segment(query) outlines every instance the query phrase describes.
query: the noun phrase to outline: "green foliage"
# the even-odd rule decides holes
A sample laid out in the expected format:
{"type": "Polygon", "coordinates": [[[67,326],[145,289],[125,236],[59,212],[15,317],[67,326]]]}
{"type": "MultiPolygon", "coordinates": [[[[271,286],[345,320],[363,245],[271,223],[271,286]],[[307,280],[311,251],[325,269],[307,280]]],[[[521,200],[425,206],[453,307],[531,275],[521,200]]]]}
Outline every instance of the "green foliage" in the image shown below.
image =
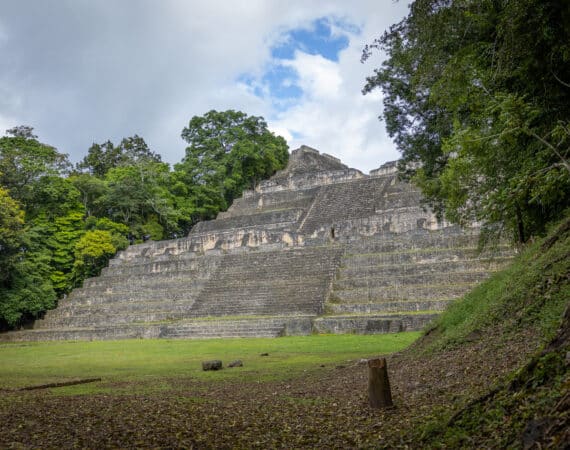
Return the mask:
{"type": "Polygon", "coordinates": [[[30,252],[26,257],[15,259],[10,266],[8,276],[4,277],[0,290],[0,328],[13,327],[29,319],[37,316],[48,309],[55,307],[57,297],[51,281],[52,270],[49,255],[44,252],[30,252]]]}
{"type": "Polygon", "coordinates": [[[476,220],[499,233],[505,231],[521,242],[543,232],[547,223],[560,217],[570,198],[570,88],[570,30],[570,7],[560,2],[523,1],[417,0],[411,5],[410,14],[366,49],[363,58],[367,58],[373,49],[384,49],[389,58],[366,82],[364,93],[380,87],[384,92],[384,118],[388,130],[402,153],[401,168],[420,185],[432,207],[440,214],[455,222],[468,223],[476,220]]]}
{"type": "Polygon", "coordinates": [[[54,176],[46,176],[41,178],[36,184],[34,188],[33,195],[26,201],[26,217],[28,221],[35,220],[35,218],[43,215],[50,219],[70,214],[75,211],[79,211],[83,214],[84,208],[80,199],[80,193],[74,185],[68,179],[54,176]]]}
{"type": "Polygon", "coordinates": [[[0,138],[0,186],[9,190],[11,197],[21,202],[25,209],[28,203],[33,201],[38,183],[46,176],[58,176],[64,173],[69,166],[67,155],[58,153],[56,149],[48,145],[40,143],[32,133],[31,127],[18,127],[7,132],[13,136],[5,136],[0,138]]]}
{"type": "Polygon", "coordinates": [[[12,255],[18,252],[21,244],[20,234],[23,228],[24,222],[24,213],[17,202],[11,198],[8,191],[0,186],[0,283],[7,273],[7,262],[12,255]]]}
{"type": "Polygon", "coordinates": [[[124,138],[117,147],[110,141],[100,144],[95,143],[89,148],[87,156],[76,166],[78,170],[82,171],[86,170],[89,174],[102,179],[111,169],[122,166],[128,166],[135,165],[142,162],[161,162],[161,157],[150,150],[144,139],[135,134],[133,137],[124,138]]]}
{"type": "Polygon", "coordinates": [[[108,189],[101,201],[110,217],[129,226],[131,233],[139,240],[145,233],[145,224],[152,222],[153,236],[156,240],[168,237],[168,231],[177,229],[180,213],[175,208],[175,199],[169,190],[171,175],[167,164],[146,161],[129,166],[123,166],[111,169],[106,176],[108,189]]]}
{"type": "Polygon", "coordinates": [[[57,293],[61,295],[70,291],[72,286],[71,271],[73,267],[74,259],[74,249],[77,242],[84,233],[84,226],[83,219],[84,215],[82,210],[76,210],[65,215],[52,218],[45,214],[34,220],[30,232],[32,244],[35,248],[40,249],[50,255],[50,263],[51,271],[50,278],[57,293]]]}
{"type": "Polygon", "coordinates": [[[92,230],[86,232],[75,244],[75,249],[73,269],[73,273],[76,278],[82,280],[86,278],[98,275],[101,268],[105,266],[110,258],[114,256],[117,250],[113,241],[113,236],[111,232],[106,230],[92,230]]]}
{"type": "Polygon", "coordinates": [[[86,173],[82,173],[78,174],[74,174],[68,178],[69,180],[80,193],[80,200],[83,205],[88,216],[99,216],[105,214],[105,208],[103,200],[108,193],[108,183],[102,179],[86,173]]]}
{"type": "Polygon", "coordinates": [[[186,150],[186,157],[174,167],[178,173],[177,179],[181,181],[187,186],[194,201],[196,219],[211,219],[220,211],[226,209],[233,199],[239,196],[244,189],[252,188],[261,180],[270,176],[276,171],[285,167],[288,159],[288,147],[283,138],[276,136],[268,130],[267,125],[261,117],[249,116],[241,112],[230,110],[222,112],[213,110],[202,116],[194,116],[182,133],[182,137],[189,145],[186,150]]]}

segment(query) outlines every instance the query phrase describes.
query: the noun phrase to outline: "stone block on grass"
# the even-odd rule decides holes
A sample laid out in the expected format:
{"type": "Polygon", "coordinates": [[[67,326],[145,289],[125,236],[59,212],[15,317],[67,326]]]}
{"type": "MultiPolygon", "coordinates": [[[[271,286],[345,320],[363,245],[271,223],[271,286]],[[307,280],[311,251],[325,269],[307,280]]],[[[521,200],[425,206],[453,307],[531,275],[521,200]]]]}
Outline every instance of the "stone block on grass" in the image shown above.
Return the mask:
{"type": "Polygon", "coordinates": [[[223,369],[222,368],[222,361],[220,360],[211,360],[207,361],[203,361],[202,364],[202,369],[205,371],[215,370],[214,371],[223,369]]]}

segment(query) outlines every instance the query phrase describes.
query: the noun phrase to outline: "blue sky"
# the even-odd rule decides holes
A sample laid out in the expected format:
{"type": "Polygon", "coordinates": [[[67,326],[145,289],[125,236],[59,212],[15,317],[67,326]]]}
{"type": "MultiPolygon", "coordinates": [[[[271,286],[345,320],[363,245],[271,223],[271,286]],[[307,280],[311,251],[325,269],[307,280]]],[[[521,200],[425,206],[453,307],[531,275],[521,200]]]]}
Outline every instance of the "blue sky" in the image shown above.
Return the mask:
{"type": "Polygon", "coordinates": [[[297,51],[310,55],[318,55],[338,64],[340,52],[348,48],[351,37],[356,37],[360,34],[357,26],[334,18],[321,17],[314,20],[305,26],[289,29],[282,32],[275,43],[270,47],[270,59],[259,74],[249,73],[240,74],[236,81],[246,84],[254,95],[270,101],[276,112],[282,113],[297,103],[305,93],[299,83],[299,75],[295,68],[287,64],[295,59],[297,51]]]}
{"type": "Polygon", "coordinates": [[[381,54],[365,65],[360,63],[361,49],[407,13],[407,2],[388,0],[289,0],[285,2],[274,0],[123,0],[73,1],[20,0],[3,2],[0,19],[0,132],[17,125],[31,125],[41,140],[69,154],[73,162],[82,159],[93,142],[115,141],[138,133],[167,162],[176,163],[182,159],[186,147],[179,134],[193,115],[201,115],[210,110],[234,109],[265,118],[271,130],[287,139],[291,149],[305,144],[341,158],[348,165],[367,171],[399,156],[377,117],[381,114],[381,93],[364,96],[360,93],[366,79],[381,62],[381,54]]]}
{"type": "Polygon", "coordinates": [[[347,48],[349,44],[349,37],[341,31],[348,31],[357,35],[359,31],[357,26],[327,17],[322,17],[312,21],[308,27],[301,27],[289,30],[283,33],[283,41],[275,44],[271,49],[271,56],[276,59],[294,59],[295,51],[299,50],[309,54],[319,54],[332,61],[338,62],[339,52],[347,48]],[[337,28],[337,33],[333,28],[337,28]]]}

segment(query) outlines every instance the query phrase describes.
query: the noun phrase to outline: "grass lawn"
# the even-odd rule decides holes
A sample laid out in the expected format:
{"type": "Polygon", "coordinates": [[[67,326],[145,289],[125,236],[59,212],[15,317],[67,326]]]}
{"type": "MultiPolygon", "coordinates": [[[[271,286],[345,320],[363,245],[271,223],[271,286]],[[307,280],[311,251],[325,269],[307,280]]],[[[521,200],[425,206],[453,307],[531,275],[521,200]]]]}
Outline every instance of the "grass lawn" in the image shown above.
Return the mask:
{"type": "Polygon", "coordinates": [[[0,344],[0,389],[13,388],[94,377],[101,377],[103,382],[52,389],[53,393],[68,395],[115,391],[120,390],[121,382],[128,382],[130,393],[134,384],[144,391],[168,389],[168,384],[164,381],[179,378],[191,378],[204,381],[219,381],[237,379],[244,381],[266,381],[292,378],[325,365],[340,365],[350,360],[391,353],[404,349],[420,336],[419,332],[379,335],[322,335],[268,339],[155,340],[132,340],[85,342],[57,342],[0,344]],[[204,372],[201,368],[201,362],[209,359],[221,359],[224,364],[224,370],[217,372],[204,372]],[[241,359],[245,367],[228,369],[227,364],[236,359],[241,359]]]}

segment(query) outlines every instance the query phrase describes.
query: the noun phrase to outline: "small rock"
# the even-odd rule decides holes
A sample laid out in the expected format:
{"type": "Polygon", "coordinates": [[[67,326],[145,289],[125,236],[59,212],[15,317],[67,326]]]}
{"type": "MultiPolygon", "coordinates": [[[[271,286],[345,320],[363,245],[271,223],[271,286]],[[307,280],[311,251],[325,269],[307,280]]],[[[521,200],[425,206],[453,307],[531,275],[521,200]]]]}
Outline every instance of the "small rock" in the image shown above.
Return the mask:
{"type": "Polygon", "coordinates": [[[323,368],[325,367],[325,364],[321,364],[320,367],[323,368]]]}
{"type": "Polygon", "coordinates": [[[205,371],[214,370],[221,370],[222,368],[222,361],[220,360],[212,360],[208,361],[203,361],[202,364],[202,369],[205,371]]]}
{"type": "Polygon", "coordinates": [[[412,381],[414,382],[410,382],[406,385],[406,389],[409,391],[412,391],[417,389],[421,387],[421,383],[417,381],[412,381]]]}
{"type": "Polygon", "coordinates": [[[261,353],[260,356],[269,356],[269,353],[261,353]]]}
{"type": "Polygon", "coordinates": [[[360,359],[358,363],[360,365],[367,365],[368,361],[368,359],[363,359],[365,358],[361,359],[360,359]]]}
{"type": "Polygon", "coordinates": [[[235,360],[231,362],[228,365],[229,368],[238,367],[243,367],[243,362],[240,360],[235,360]]]}

